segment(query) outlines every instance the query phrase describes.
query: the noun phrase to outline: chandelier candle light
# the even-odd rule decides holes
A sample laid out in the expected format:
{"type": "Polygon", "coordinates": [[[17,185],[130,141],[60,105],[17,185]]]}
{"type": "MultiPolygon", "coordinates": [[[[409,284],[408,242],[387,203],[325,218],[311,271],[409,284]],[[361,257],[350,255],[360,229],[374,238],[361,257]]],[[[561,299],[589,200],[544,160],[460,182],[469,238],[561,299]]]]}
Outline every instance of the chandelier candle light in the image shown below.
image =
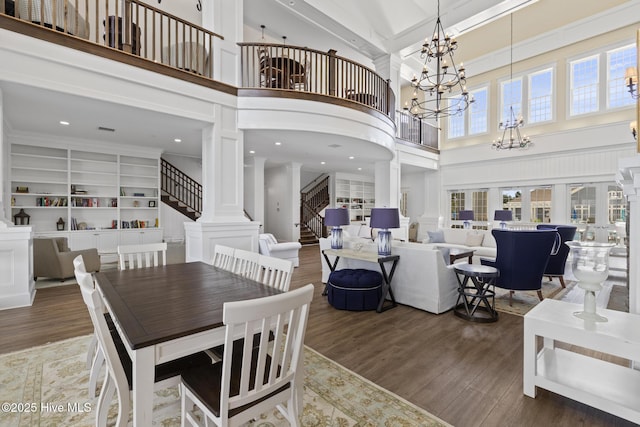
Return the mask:
{"type": "Polygon", "coordinates": [[[404,109],[409,111],[413,115],[422,119],[437,119],[443,117],[460,114],[474,101],[473,96],[469,94],[465,86],[466,81],[465,68],[461,62],[456,68],[453,57],[453,53],[458,47],[456,39],[445,33],[440,18],[440,9],[438,0],[437,20],[431,41],[427,38],[422,46],[420,58],[425,60],[423,69],[419,77],[414,76],[411,82],[414,90],[410,108],[407,102],[404,109]],[[419,101],[418,90],[424,91],[424,99],[419,101]],[[435,69],[429,73],[429,65],[432,61],[435,69]]]}
{"type": "Polygon", "coordinates": [[[370,228],[379,228],[378,235],[378,255],[383,256],[387,256],[391,255],[391,231],[388,229],[395,228],[400,228],[399,211],[397,208],[371,208],[370,228]]]}
{"type": "Polygon", "coordinates": [[[325,217],[324,222],[325,226],[329,226],[333,227],[331,231],[331,249],[343,249],[343,239],[341,226],[350,224],[349,210],[345,208],[329,208],[325,210],[325,217]]]}

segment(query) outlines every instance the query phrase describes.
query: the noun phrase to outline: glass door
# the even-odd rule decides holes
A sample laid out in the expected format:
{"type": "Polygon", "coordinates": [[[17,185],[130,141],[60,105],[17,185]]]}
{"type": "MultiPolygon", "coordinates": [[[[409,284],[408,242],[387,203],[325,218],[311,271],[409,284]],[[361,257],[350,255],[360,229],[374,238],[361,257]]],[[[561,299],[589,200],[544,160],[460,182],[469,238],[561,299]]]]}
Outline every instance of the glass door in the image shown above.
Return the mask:
{"type": "Polygon", "coordinates": [[[626,217],[626,208],[622,190],[614,183],[597,183],[593,184],[574,184],[569,187],[571,223],[577,224],[577,233],[576,238],[585,241],[591,241],[617,243],[625,238],[624,234],[626,217]]]}

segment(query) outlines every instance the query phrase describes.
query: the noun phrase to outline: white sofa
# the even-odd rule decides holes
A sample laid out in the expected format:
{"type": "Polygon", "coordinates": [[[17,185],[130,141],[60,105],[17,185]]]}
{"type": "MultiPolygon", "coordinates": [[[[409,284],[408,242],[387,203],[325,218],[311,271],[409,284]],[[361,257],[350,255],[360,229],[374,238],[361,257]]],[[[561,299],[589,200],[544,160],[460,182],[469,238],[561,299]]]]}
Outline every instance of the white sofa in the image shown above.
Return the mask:
{"type": "Polygon", "coordinates": [[[431,242],[427,236],[422,242],[432,247],[439,247],[453,249],[467,250],[469,249],[474,250],[473,261],[474,264],[480,264],[480,258],[495,258],[497,251],[495,240],[490,230],[475,230],[465,229],[443,228],[444,242],[431,242]],[[483,236],[479,244],[472,240],[480,240],[479,236],[483,236]]]}
{"type": "MultiPolygon", "coordinates": [[[[396,302],[437,314],[452,309],[457,301],[458,291],[458,283],[453,270],[446,265],[443,253],[432,246],[416,243],[393,241],[392,246],[392,253],[400,256],[391,284],[396,302]]],[[[377,252],[377,245],[369,239],[353,238],[346,238],[342,247],[349,249],[360,247],[362,251],[377,252]]],[[[345,258],[340,258],[336,269],[349,268],[363,268],[380,271],[379,265],[375,263],[345,258]]],[[[322,238],[319,245],[322,268],[322,280],[325,284],[330,274],[330,270],[321,251],[330,248],[330,239],[322,238]]],[[[329,260],[333,262],[331,255],[329,260]]]]}
{"type": "Polygon", "coordinates": [[[271,233],[259,234],[259,250],[260,254],[278,258],[286,259],[292,261],[295,267],[299,267],[299,255],[298,255],[301,245],[299,242],[285,242],[279,243],[271,233]]]}

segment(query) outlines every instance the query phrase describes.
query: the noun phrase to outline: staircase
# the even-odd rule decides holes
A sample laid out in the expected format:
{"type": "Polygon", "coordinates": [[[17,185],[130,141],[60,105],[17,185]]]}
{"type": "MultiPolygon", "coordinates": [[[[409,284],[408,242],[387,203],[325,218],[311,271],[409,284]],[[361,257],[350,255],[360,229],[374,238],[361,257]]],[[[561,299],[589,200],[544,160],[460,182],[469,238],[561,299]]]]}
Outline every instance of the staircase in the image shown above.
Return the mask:
{"type": "Polygon", "coordinates": [[[202,208],[202,186],[194,180],[161,157],[161,201],[194,221],[200,216],[202,208]]]}
{"type": "Polygon", "coordinates": [[[300,216],[301,222],[300,237],[299,242],[304,245],[318,243],[318,239],[322,237],[327,237],[326,227],[324,225],[324,218],[318,214],[329,205],[329,176],[325,174],[319,177],[301,191],[301,211],[300,216]]]}

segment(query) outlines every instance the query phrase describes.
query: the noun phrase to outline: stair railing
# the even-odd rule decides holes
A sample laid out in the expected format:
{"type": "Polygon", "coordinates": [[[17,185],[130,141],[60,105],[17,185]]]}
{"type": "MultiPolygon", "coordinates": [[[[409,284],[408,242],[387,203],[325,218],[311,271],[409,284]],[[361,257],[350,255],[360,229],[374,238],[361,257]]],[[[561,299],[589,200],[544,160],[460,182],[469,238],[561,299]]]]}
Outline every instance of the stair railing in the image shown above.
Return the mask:
{"type": "Polygon", "coordinates": [[[318,238],[327,237],[326,227],[324,227],[324,218],[318,214],[329,205],[329,177],[327,176],[321,180],[307,192],[301,192],[301,223],[307,226],[312,233],[318,238]]]}
{"type": "Polygon", "coordinates": [[[161,191],[172,198],[176,200],[195,212],[199,215],[202,210],[202,186],[190,177],[167,161],[161,158],[161,191]]]}

